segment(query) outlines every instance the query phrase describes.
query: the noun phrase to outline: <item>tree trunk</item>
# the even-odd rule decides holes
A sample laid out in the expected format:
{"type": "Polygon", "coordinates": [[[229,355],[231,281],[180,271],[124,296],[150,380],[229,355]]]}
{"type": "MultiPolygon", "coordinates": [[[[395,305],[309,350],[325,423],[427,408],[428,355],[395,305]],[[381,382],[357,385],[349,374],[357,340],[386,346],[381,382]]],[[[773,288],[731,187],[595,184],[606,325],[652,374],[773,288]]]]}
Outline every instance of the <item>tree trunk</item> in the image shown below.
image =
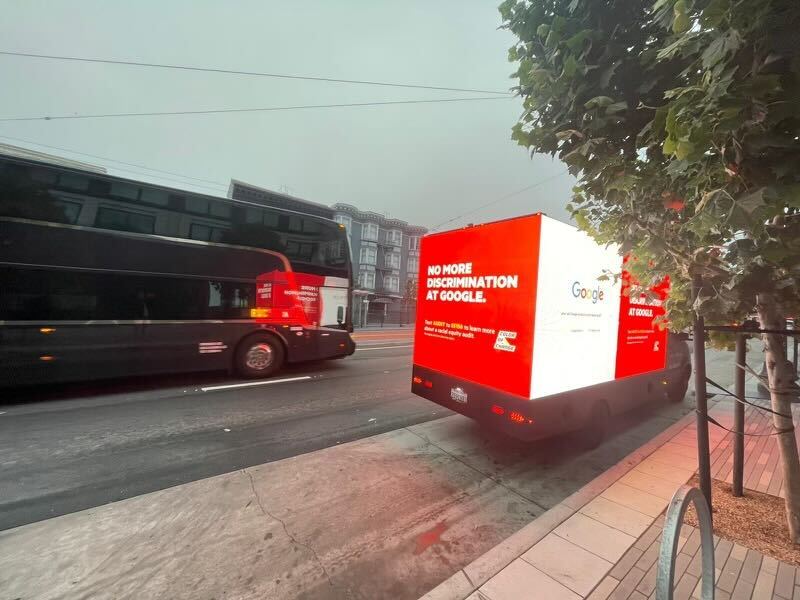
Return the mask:
{"type": "MultiPolygon", "coordinates": [[[[777,435],[784,481],[785,505],[790,536],[794,544],[800,544],[800,462],[792,419],[773,414],[774,427],[778,430],[787,432],[777,435]]],[[[794,379],[792,364],[786,358],[784,336],[777,334],[762,334],[766,351],[765,355],[772,410],[783,415],[791,415],[791,401],[793,396],[791,389],[794,379]]],[[[774,330],[785,329],[786,325],[772,294],[759,294],[757,298],[757,307],[761,328],[774,330]]]]}

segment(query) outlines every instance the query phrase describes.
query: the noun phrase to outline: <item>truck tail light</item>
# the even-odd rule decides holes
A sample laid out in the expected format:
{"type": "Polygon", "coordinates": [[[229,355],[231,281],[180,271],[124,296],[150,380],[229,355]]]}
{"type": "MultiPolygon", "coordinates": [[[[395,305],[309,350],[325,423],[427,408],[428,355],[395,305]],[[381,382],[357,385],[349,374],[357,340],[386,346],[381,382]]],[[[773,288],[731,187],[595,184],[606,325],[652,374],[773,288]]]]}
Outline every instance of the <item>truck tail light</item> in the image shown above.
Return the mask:
{"type": "Polygon", "coordinates": [[[423,385],[425,386],[423,387],[429,388],[429,389],[433,387],[433,383],[430,381],[426,380],[423,385]]]}
{"type": "Polygon", "coordinates": [[[491,410],[494,414],[501,415],[505,414],[505,409],[502,407],[498,405],[492,405],[491,410]]]}
{"type": "Polygon", "coordinates": [[[415,384],[421,384],[422,382],[422,378],[418,376],[414,376],[411,381],[415,384]]]}
{"type": "Polygon", "coordinates": [[[533,424],[533,419],[525,417],[524,415],[516,411],[512,411],[509,415],[509,418],[512,422],[520,424],[533,424]]]}

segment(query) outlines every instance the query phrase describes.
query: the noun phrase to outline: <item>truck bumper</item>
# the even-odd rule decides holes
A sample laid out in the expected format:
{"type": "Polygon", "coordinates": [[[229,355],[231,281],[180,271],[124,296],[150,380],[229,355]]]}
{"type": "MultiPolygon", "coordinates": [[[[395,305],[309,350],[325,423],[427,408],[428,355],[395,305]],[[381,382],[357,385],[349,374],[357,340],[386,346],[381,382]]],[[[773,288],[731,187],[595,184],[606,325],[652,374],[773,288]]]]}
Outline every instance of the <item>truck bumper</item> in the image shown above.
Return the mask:
{"type": "Polygon", "coordinates": [[[588,403],[581,403],[575,394],[561,394],[534,400],[525,399],[465,380],[457,378],[414,364],[411,392],[456,412],[486,424],[516,438],[528,441],[546,438],[580,428],[585,425],[589,410],[588,403]]]}

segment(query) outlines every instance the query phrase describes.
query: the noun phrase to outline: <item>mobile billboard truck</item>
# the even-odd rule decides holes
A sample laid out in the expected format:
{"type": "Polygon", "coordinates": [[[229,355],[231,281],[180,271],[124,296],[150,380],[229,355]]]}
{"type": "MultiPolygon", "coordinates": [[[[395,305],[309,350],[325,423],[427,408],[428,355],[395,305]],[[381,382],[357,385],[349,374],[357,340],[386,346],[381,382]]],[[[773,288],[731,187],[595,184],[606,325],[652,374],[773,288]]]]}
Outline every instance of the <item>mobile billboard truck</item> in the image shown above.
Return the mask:
{"type": "Polygon", "coordinates": [[[422,239],[411,392],[526,441],[584,428],[588,445],[595,445],[603,439],[611,416],[665,395],[676,402],[684,399],[690,372],[688,347],[678,340],[668,345],[667,332],[655,321],[664,314],[663,302],[668,292],[668,280],[652,288],[652,294],[631,294],[629,276],[597,280],[604,273],[621,273],[623,260],[614,246],[602,247],[578,229],[540,214],[535,214],[426,236],[422,239]]]}

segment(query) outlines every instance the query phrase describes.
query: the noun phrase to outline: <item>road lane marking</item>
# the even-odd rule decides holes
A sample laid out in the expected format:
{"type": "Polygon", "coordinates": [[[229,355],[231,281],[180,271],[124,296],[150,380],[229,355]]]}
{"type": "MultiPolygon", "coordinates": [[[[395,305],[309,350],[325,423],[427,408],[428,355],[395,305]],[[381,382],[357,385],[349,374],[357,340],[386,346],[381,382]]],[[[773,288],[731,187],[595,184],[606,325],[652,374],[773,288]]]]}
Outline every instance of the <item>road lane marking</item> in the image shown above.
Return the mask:
{"type": "Polygon", "coordinates": [[[412,345],[391,345],[393,346],[371,347],[356,348],[356,352],[363,351],[374,350],[378,350],[398,348],[409,348],[414,346],[412,345]]]}
{"type": "Polygon", "coordinates": [[[201,387],[201,391],[206,392],[227,389],[232,389],[246,387],[260,386],[281,383],[313,379],[311,376],[299,376],[301,377],[296,377],[273,380],[260,381],[234,384],[229,384],[213,386],[201,387]]]}

